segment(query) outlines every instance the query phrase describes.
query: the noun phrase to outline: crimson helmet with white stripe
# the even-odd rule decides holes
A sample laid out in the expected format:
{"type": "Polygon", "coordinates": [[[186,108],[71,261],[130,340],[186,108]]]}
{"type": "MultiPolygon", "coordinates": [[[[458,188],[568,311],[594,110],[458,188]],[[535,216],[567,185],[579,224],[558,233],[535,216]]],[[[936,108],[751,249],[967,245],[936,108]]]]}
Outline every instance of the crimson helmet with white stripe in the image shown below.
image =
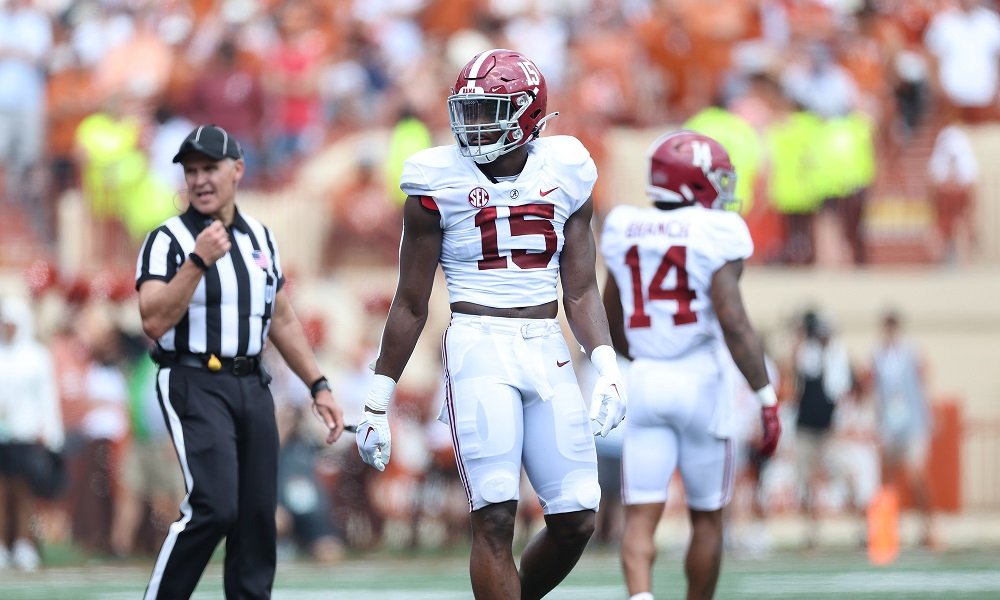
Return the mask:
{"type": "Polygon", "coordinates": [[[649,150],[649,169],[647,187],[647,194],[654,203],[690,205],[700,204],[708,208],[733,208],[736,174],[727,151],[719,142],[708,136],[688,130],[681,130],[664,134],[652,144],[649,150]]]}
{"type": "Polygon", "coordinates": [[[541,132],[546,121],[559,113],[546,114],[547,88],[545,79],[533,61],[518,52],[505,49],[493,49],[478,54],[463,67],[448,99],[449,115],[452,130],[462,154],[481,164],[490,162],[537,137],[541,132]]]}

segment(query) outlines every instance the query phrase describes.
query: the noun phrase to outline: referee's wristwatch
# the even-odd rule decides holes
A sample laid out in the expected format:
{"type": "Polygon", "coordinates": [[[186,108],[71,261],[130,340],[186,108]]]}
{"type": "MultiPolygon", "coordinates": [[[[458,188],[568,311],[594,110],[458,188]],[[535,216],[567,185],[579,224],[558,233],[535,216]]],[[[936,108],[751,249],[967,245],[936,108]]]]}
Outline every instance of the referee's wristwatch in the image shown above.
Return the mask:
{"type": "Polygon", "coordinates": [[[207,272],[210,268],[210,267],[204,260],[201,256],[194,252],[190,252],[188,255],[189,260],[203,272],[207,272]]]}
{"type": "Polygon", "coordinates": [[[310,394],[314,401],[318,393],[323,390],[332,391],[332,389],[327,378],[325,376],[321,376],[310,384],[310,394]]]}

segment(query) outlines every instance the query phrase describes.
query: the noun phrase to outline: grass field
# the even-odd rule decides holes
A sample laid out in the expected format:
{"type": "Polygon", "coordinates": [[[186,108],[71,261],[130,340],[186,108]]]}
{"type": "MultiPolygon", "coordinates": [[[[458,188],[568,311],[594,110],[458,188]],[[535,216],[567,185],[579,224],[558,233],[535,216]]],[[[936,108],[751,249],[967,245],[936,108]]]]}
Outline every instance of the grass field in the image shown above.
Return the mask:
{"type": "MultiPolygon", "coordinates": [[[[924,599],[956,598],[963,599],[1000,599],[1000,552],[994,549],[988,552],[965,551],[939,554],[909,550],[891,567],[869,567],[863,552],[842,550],[809,554],[789,552],[777,553],[764,560],[726,559],[716,598],[721,599],[779,598],[796,599],[880,599],[891,598],[924,599]]],[[[370,597],[379,600],[455,600],[472,598],[467,575],[467,556],[460,552],[406,557],[397,553],[354,557],[332,567],[296,562],[280,563],[273,596],[277,600],[355,600],[362,592],[378,592],[370,597]]],[[[141,597],[151,565],[147,563],[123,565],[98,563],[75,566],[50,567],[31,575],[8,571],[0,574],[0,598],[7,600],[129,600],[141,597]]],[[[615,551],[591,548],[568,579],[546,598],[557,600],[618,600],[626,597],[615,551]]],[[[682,598],[683,584],[680,554],[663,551],[657,566],[655,588],[657,598],[682,598]]],[[[220,564],[216,561],[208,568],[194,599],[222,599],[220,564]]]]}

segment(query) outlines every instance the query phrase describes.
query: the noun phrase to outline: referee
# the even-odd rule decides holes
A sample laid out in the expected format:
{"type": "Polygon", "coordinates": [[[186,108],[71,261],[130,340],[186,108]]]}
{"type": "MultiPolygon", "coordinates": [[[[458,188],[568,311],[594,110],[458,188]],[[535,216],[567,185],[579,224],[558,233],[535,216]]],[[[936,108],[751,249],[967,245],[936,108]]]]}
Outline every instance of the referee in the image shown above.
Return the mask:
{"type": "Polygon", "coordinates": [[[284,281],[275,240],[267,227],[237,209],[235,195],[245,168],[240,145],[220,127],[205,124],[190,132],[172,161],[183,165],[189,206],[185,213],[167,220],[147,236],[137,262],[136,283],[143,329],[156,343],[153,355],[160,367],[157,380],[158,398],[182,468],[187,493],[180,504],[180,518],[172,524],[161,547],[144,598],[190,598],[220,539],[226,537],[224,584],[226,599],[269,598],[275,573],[278,436],[269,379],[259,360],[268,338],[296,374],[310,386],[315,408],[330,430],[326,442],[333,443],[343,432],[343,414],[320,371],[297,316],[282,289],[284,281]]]}

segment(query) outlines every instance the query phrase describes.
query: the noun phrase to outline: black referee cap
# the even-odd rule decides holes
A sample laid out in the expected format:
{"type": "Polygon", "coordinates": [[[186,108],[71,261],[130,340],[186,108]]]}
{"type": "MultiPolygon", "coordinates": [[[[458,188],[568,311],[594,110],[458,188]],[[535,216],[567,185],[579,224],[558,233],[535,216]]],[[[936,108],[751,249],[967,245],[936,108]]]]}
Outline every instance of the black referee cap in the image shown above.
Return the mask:
{"type": "Polygon", "coordinates": [[[173,163],[180,163],[184,156],[192,152],[200,153],[216,160],[227,158],[238,159],[242,158],[242,150],[236,139],[231,136],[222,128],[213,124],[198,126],[186,137],[173,159],[173,163]]]}

